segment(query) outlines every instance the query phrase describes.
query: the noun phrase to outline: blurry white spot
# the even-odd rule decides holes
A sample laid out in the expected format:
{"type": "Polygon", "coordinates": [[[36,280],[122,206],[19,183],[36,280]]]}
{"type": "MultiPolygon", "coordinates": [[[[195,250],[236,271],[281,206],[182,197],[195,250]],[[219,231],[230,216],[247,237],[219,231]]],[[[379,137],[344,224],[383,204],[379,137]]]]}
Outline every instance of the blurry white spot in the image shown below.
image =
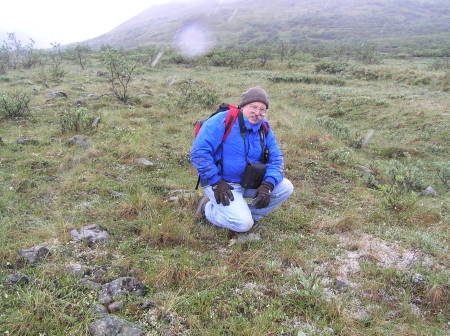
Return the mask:
{"type": "Polygon", "coordinates": [[[192,58],[199,56],[207,52],[213,45],[213,43],[209,33],[206,28],[198,24],[194,23],[186,26],[181,29],[176,39],[176,45],[179,50],[184,56],[192,58]]]}
{"type": "Polygon", "coordinates": [[[154,67],[155,67],[163,55],[165,53],[162,51],[160,51],[156,56],[154,60],[152,61],[151,66],[154,67]]]}
{"type": "Polygon", "coordinates": [[[374,130],[370,129],[367,134],[362,141],[362,145],[366,145],[370,140],[371,138],[374,134],[374,130]]]}
{"type": "Polygon", "coordinates": [[[234,18],[237,12],[237,8],[235,8],[231,16],[229,17],[228,22],[231,22],[234,18]]]}

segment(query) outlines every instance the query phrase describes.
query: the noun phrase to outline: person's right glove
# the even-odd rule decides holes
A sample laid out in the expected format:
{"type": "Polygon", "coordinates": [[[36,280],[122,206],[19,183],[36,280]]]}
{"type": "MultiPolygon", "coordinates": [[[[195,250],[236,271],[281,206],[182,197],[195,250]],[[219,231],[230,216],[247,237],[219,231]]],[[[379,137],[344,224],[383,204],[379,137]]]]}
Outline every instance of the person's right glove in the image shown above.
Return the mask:
{"type": "Polygon", "coordinates": [[[258,209],[264,208],[268,206],[270,202],[270,196],[275,186],[271,183],[266,181],[263,181],[259,187],[257,189],[255,197],[254,204],[255,208],[258,209]]]}
{"type": "Polygon", "coordinates": [[[212,188],[217,204],[224,204],[222,205],[227,206],[231,203],[229,202],[234,200],[234,197],[232,191],[234,188],[228,184],[225,180],[222,179],[212,185],[212,188]]]}

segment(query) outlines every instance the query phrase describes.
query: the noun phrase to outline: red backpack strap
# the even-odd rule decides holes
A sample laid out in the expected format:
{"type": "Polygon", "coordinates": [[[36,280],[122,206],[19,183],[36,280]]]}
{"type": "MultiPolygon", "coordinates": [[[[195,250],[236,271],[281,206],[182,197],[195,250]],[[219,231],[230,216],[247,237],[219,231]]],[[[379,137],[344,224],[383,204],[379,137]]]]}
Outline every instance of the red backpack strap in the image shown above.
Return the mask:
{"type": "Polygon", "coordinates": [[[265,121],[262,122],[262,127],[264,130],[265,135],[267,136],[267,135],[269,131],[269,126],[267,122],[265,121]]]}
{"type": "Polygon", "coordinates": [[[224,123],[225,125],[225,131],[224,135],[222,139],[222,142],[224,142],[228,136],[231,131],[233,125],[236,120],[238,115],[239,109],[237,106],[229,105],[229,111],[227,114],[227,116],[224,123]]]}

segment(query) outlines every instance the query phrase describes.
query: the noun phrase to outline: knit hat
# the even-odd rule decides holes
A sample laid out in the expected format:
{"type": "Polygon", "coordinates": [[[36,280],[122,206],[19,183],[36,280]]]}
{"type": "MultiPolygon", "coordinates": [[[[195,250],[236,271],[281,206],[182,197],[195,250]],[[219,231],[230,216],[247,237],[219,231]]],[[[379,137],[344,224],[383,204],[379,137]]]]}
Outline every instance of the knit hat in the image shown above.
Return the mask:
{"type": "Polygon", "coordinates": [[[265,104],[267,109],[269,106],[269,99],[268,95],[265,90],[259,87],[252,87],[254,88],[250,88],[242,94],[243,97],[241,102],[239,106],[242,107],[250,103],[255,102],[260,102],[265,104]]]}

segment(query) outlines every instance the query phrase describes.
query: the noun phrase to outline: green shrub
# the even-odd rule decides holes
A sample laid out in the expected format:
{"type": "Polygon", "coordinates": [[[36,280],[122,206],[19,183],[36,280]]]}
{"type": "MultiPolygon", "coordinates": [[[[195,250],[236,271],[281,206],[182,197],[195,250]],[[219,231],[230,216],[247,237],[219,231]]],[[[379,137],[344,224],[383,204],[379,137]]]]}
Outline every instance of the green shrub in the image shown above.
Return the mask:
{"type": "Polygon", "coordinates": [[[369,69],[361,67],[353,67],[350,72],[353,77],[359,79],[368,81],[372,81],[380,79],[382,77],[381,74],[376,71],[369,69]]]}
{"type": "Polygon", "coordinates": [[[332,77],[316,76],[308,76],[302,75],[298,76],[290,75],[280,75],[276,76],[272,76],[267,79],[275,83],[285,82],[290,83],[294,83],[317,84],[322,84],[329,85],[344,86],[346,81],[336,78],[332,77]]]}
{"type": "Polygon", "coordinates": [[[219,103],[219,99],[218,95],[214,89],[209,87],[205,83],[188,79],[180,82],[176,85],[177,91],[174,98],[174,104],[177,109],[183,110],[195,107],[202,107],[211,108],[219,103]]]}
{"type": "Polygon", "coordinates": [[[443,70],[450,70],[450,59],[443,58],[445,59],[439,59],[434,61],[429,67],[430,70],[436,70],[434,71],[443,70]]]}
{"type": "Polygon", "coordinates": [[[350,164],[353,160],[353,151],[349,148],[339,148],[332,151],[328,152],[325,153],[325,158],[330,160],[340,165],[346,165],[350,164]]]}
{"type": "Polygon", "coordinates": [[[351,147],[356,148],[360,148],[362,144],[362,136],[360,132],[356,130],[352,130],[347,126],[334,119],[327,117],[318,117],[320,118],[315,118],[315,122],[319,125],[325,128],[333,134],[339,138],[344,140],[351,147]]]}
{"type": "Polygon", "coordinates": [[[347,69],[348,65],[347,63],[326,62],[325,62],[322,62],[315,65],[315,72],[320,73],[318,72],[322,72],[330,74],[339,74],[343,73],[347,69]]]}
{"type": "Polygon", "coordinates": [[[439,162],[435,164],[435,167],[437,174],[438,177],[444,185],[445,186],[448,188],[450,187],[450,162],[439,162]]]}
{"type": "Polygon", "coordinates": [[[420,191],[425,187],[424,180],[423,166],[420,160],[413,160],[409,154],[406,154],[406,158],[402,161],[396,160],[390,160],[387,164],[384,170],[385,175],[388,183],[393,187],[395,187],[398,192],[408,193],[412,191],[420,191]]]}
{"type": "Polygon", "coordinates": [[[80,108],[64,110],[59,117],[60,128],[62,133],[82,131],[88,129],[91,125],[94,119],[86,108],[78,107],[80,108]]]}
{"type": "Polygon", "coordinates": [[[398,212],[405,212],[414,209],[418,199],[417,195],[413,192],[410,191],[406,193],[395,185],[388,185],[384,184],[379,187],[382,193],[382,204],[386,209],[398,212]]]}
{"type": "Polygon", "coordinates": [[[25,93],[21,92],[15,92],[11,93],[6,93],[0,94],[0,116],[4,118],[11,118],[9,119],[18,118],[24,118],[28,117],[30,113],[29,104],[30,100],[30,96],[25,93]]]}

